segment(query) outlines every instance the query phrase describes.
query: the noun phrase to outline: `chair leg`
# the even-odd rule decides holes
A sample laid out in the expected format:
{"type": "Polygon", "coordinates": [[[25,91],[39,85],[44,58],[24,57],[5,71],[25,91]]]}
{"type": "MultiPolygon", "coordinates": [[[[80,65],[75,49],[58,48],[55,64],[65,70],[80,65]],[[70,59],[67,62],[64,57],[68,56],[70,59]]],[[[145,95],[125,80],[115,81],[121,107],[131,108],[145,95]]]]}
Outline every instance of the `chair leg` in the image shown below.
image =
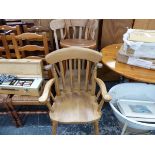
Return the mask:
{"type": "Polygon", "coordinates": [[[58,122],[56,121],[52,121],[52,134],[55,135],[56,135],[57,131],[58,122]]]}
{"type": "Polygon", "coordinates": [[[96,135],[99,135],[99,123],[100,122],[96,121],[94,123],[94,129],[96,130],[94,130],[96,135]]]}

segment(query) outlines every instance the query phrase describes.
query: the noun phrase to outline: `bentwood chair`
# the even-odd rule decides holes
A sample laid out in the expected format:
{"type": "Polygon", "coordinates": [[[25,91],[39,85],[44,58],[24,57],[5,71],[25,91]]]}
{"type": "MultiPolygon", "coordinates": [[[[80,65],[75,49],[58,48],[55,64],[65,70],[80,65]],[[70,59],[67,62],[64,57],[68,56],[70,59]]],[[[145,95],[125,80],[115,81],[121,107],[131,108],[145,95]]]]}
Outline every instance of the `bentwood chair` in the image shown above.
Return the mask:
{"type": "Polygon", "coordinates": [[[52,133],[55,134],[57,133],[57,127],[58,123],[64,123],[68,124],[73,123],[93,123],[95,128],[95,134],[99,134],[98,122],[102,114],[101,110],[105,100],[110,102],[111,98],[107,93],[106,87],[103,81],[97,78],[97,66],[98,62],[102,60],[102,54],[94,50],[86,48],[78,47],[70,47],[68,48],[64,48],[54,51],[46,56],[45,58],[48,63],[52,65],[52,71],[54,78],[48,81],[45,86],[42,96],[39,99],[39,103],[46,104],[49,109],[49,115],[52,122],[52,133]],[[69,72],[69,77],[64,71],[63,61],[66,61],[66,68],[69,72]],[[60,73],[60,77],[59,79],[55,66],[59,63],[60,73]],[[53,84],[55,87],[56,95],[55,97],[51,91],[53,84]],[[86,61],[86,67],[82,67],[82,60],[86,61]],[[80,76],[83,71],[85,74],[85,79],[80,76]],[[96,91],[96,85],[98,85],[100,89],[97,93],[96,91]],[[60,84],[61,82],[64,88],[60,89],[60,84]],[[53,106],[50,102],[50,97],[53,101],[53,106]],[[74,72],[76,69],[77,73],[74,72]]]}
{"type": "Polygon", "coordinates": [[[50,27],[54,33],[54,37],[56,46],[56,49],[72,46],[77,46],[94,49],[96,48],[96,41],[95,36],[96,38],[96,33],[98,25],[98,21],[97,20],[81,19],[80,20],[76,19],[71,19],[73,20],[52,20],[50,23],[50,27]],[[59,42],[60,39],[60,43],[59,42]],[[60,46],[58,45],[60,44],[60,46]]]}

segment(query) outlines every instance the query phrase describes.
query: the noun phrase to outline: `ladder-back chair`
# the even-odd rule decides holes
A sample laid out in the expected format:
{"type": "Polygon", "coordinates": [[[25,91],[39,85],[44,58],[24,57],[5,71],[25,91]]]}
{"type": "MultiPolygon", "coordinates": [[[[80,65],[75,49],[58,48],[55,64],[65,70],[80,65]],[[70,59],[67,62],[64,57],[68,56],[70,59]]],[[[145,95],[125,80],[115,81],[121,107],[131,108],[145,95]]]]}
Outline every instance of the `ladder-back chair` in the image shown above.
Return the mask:
{"type": "Polygon", "coordinates": [[[32,33],[43,34],[41,33],[46,32],[47,37],[48,41],[50,44],[49,49],[52,50],[53,50],[53,41],[52,38],[53,40],[52,34],[52,30],[51,32],[50,28],[43,26],[36,25],[38,26],[35,25],[31,27],[26,26],[28,25],[23,25],[24,32],[27,33],[32,33]]]}
{"type": "MultiPolygon", "coordinates": [[[[0,26],[0,30],[4,31],[4,33],[7,32],[11,31],[10,32],[9,34],[6,34],[6,38],[5,36],[9,49],[9,50],[13,51],[12,50],[14,51],[9,54],[11,54],[11,58],[14,58],[15,56],[13,43],[12,45],[12,39],[10,35],[10,33],[16,33],[14,34],[17,35],[21,34],[21,31],[19,25],[14,26],[2,25],[0,26]]],[[[19,41],[20,45],[22,45],[22,41],[21,40],[19,41]]]]}
{"type": "Polygon", "coordinates": [[[10,59],[11,57],[10,50],[8,46],[5,34],[2,34],[1,32],[0,37],[0,57],[4,57],[10,59]],[[4,55],[2,54],[5,53],[4,55]]]}
{"type": "Polygon", "coordinates": [[[54,37],[56,46],[56,49],[59,49],[59,39],[60,41],[60,48],[72,46],[77,46],[89,48],[95,49],[96,47],[96,33],[98,25],[98,21],[97,20],[79,19],[73,19],[71,20],[52,20],[50,24],[50,28],[52,29],[54,33],[54,37]]]}
{"type": "Polygon", "coordinates": [[[65,48],[57,50],[49,54],[45,57],[46,61],[50,64],[52,64],[52,68],[51,68],[54,78],[48,81],[45,86],[42,96],[39,98],[39,102],[47,105],[49,109],[49,114],[52,121],[52,133],[56,135],[56,131],[58,123],[84,123],[93,122],[95,127],[95,134],[99,134],[98,122],[102,115],[101,111],[104,101],[110,101],[111,97],[107,93],[106,87],[103,81],[97,78],[97,66],[98,62],[102,60],[102,54],[94,50],[85,48],[77,47],[68,47],[70,48],[65,48]],[[66,73],[65,75],[63,61],[67,62],[66,63],[66,69],[69,73],[69,78],[66,73]],[[55,85],[56,97],[51,93],[51,89],[53,85],[55,85]],[[60,72],[60,77],[58,77],[58,73],[56,69],[56,64],[59,64],[60,72]],[[82,78],[81,73],[85,71],[85,78],[82,78]],[[96,83],[100,89],[97,93],[96,91],[96,83]],[[49,98],[53,99],[53,105],[50,104],[49,98]],[[83,67],[83,60],[86,61],[86,67],[83,67]],[[60,90],[60,83],[62,83],[63,88],[60,90]],[[66,88],[69,86],[71,88],[66,88]]]}
{"type": "Polygon", "coordinates": [[[49,53],[48,45],[48,41],[46,35],[46,33],[42,33],[42,35],[40,34],[41,35],[34,33],[23,33],[19,35],[15,35],[14,33],[11,33],[12,40],[15,50],[16,56],[18,59],[26,57],[25,54],[31,51],[31,55],[36,56],[38,56],[43,57],[49,53]],[[35,45],[29,44],[29,41],[39,41],[44,45],[35,45]],[[25,41],[26,45],[24,45],[20,46],[19,43],[20,40],[25,41]],[[44,55],[40,55],[36,52],[39,52],[40,50],[43,54],[44,55]],[[32,52],[35,52],[35,54],[33,53],[32,52]]]}

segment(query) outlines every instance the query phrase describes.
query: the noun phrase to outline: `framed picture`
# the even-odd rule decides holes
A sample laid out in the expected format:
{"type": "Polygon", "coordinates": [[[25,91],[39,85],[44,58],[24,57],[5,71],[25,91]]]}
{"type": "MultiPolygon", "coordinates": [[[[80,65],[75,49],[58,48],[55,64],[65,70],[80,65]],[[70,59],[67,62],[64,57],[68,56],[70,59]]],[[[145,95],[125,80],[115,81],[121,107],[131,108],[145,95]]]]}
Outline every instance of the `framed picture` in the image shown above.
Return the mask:
{"type": "Polygon", "coordinates": [[[155,122],[155,102],[149,101],[132,100],[123,99],[119,99],[121,100],[118,100],[117,104],[119,109],[121,113],[127,117],[131,118],[138,121],[147,122],[155,122]]]}

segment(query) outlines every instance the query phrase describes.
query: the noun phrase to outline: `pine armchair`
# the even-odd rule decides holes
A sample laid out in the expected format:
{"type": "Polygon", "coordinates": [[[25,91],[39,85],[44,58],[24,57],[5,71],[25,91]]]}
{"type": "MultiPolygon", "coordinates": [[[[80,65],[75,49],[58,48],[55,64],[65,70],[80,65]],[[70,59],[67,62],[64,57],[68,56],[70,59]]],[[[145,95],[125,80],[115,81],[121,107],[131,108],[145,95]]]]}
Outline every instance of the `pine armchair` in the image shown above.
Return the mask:
{"type": "Polygon", "coordinates": [[[80,47],[68,47],[70,48],[65,48],[54,51],[46,56],[45,58],[48,63],[52,65],[52,68],[51,68],[54,78],[48,81],[45,86],[42,96],[39,99],[39,103],[46,104],[49,109],[49,115],[52,122],[52,133],[55,134],[57,133],[57,129],[58,123],[64,123],[68,124],[73,123],[87,123],[89,122],[94,124],[96,134],[99,134],[98,122],[102,114],[101,110],[104,103],[104,101],[110,101],[111,99],[107,92],[106,87],[103,81],[97,78],[97,66],[98,62],[102,59],[102,54],[94,50],[89,49],[80,47]],[[63,61],[67,62],[66,63],[66,69],[69,73],[69,75],[65,74],[64,69],[63,61]],[[60,72],[60,76],[59,78],[58,73],[55,67],[58,66],[55,64],[59,64],[60,72]],[[51,90],[55,86],[56,95],[54,96],[51,90]],[[85,78],[81,78],[82,72],[85,72],[85,78]],[[100,89],[97,93],[96,88],[97,84],[100,89]],[[83,60],[85,61],[86,67],[83,67],[83,60]],[[63,88],[60,90],[60,83],[62,83],[63,88]],[[49,99],[53,99],[53,104],[51,104],[49,99]],[[76,74],[74,70],[77,70],[76,74]]]}

